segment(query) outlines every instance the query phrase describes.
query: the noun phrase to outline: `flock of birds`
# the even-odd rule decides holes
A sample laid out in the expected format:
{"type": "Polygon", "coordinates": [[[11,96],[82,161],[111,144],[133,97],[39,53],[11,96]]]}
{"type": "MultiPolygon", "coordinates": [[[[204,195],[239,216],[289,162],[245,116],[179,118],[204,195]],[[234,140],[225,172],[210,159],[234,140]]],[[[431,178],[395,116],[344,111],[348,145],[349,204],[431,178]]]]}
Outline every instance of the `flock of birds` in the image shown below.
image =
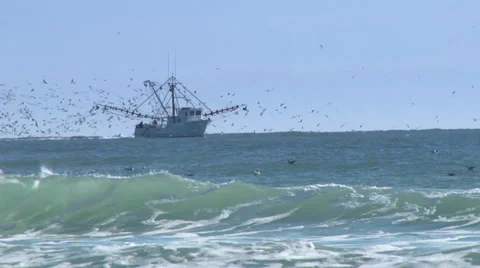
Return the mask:
{"type": "MultiPolygon", "coordinates": [[[[88,113],[85,113],[82,106],[87,102],[91,101],[89,92],[72,89],[66,90],[56,83],[50,83],[43,78],[41,86],[26,82],[26,85],[12,85],[0,84],[0,102],[3,106],[0,112],[0,136],[20,138],[23,137],[50,137],[55,136],[59,137],[71,133],[78,133],[82,124],[95,129],[97,122],[94,120],[88,120],[88,113]]],[[[88,91],[98,93],[101,97],[105,91],[90,86],[88,91]]],[[[70,83],[72,87],[77,83],[72,79],[70,83]]]]}
{"type": "MultiPolygon", "coordinates": [[[[0,84],[0,102],[3,106],[0,112],[0,137],[16,138],[33,137],[85,136],[85,132],[93,136],[105,129],[134,124],[133,120],[140,120],[128,113],[109,111],[100,108],[94,103],[100,103],[119,107],[126,111],[133,111],[146,98],[153,93],[147,88],[134,88],[132,84],[134,79],[130,76],[127,87],[132,94],[130,97],[124,96],[116,96],[102,88],[109,87],[105,84],[108,80],[95,77],[89,83],[79,84],[75,79],[71,79],[63,85],[43,79],[35,84],[28,81],[21,85],[14,85],[0,84]]],[[[246,104],[242,104],[241,109],[230,114],[220,115],[220,119],[212,124],[213,128],[219,127],[223,124],[244,131],[250,126],[245,125],[237,127],[230,117],[243,112],[244,117],[251,115],[251,109],[246,104]]],[[[237,94],[229,92],[220,96],[220,100],[226,105],[236,105],[234,98],[237,94]]],[[[154,99],[150,99],[146,106],[151,109],[144,114],[158,114],[158,104],[154,99]]],[[[258,116],[262,117],[269,109],[259,101],[253,106],[258,109],[258,116]]],[[[273,108],[271,112],[281,113],[287,110],[287,105],[281,102],[278,107],[273,108]]],[[[290,117],[300,124],[304,121],[301,114],[295,114],[290,117]]],[[[309,114],[319,114],[320,110],[311,109],[309,114]]],[[[298,128],[291,128],[290,131],[299,130],[304,130],[303,125],[298,128]]],[[[262,132],[272,132],[273,128],[264,128],[262,132]]],[[[276,89],[268,89],[264,92],[272,92],[276,89]]],[[[329,118],[329,114],[324,114],[325,118],[329,118]]],[[[319,127],[320,123],[315,126],[319,127]]]]}
{"type": "MultiPolygon", "coordinates": [[[[136,88],[132,85],[137,84],[131,76],[123,93],[130,93],[130,96],[118,96],[102,88],[112,88],[106,84],[107,79],[93,77],[89,83],[79,83],[74,79],[65,81],[67,85],[63,85],[43,79],[36,84],[26,82],[22,85],[14,85],[0,84],[0,102],[3,106],[0,112],[0,137],[51,137],[96,135],[100,132],[117,127],[133,126],[140,119],[128,113],[106,112],[102,109],[95,109],[94,103],[100,103],[120,107],[127,111],[131,111],[137,108],[138,104],[152,94],[149,88],[136,88]]],[[[242,132],[255,132],[255,130],[248,131],[249,125],[236,126],[236,119],[231,119],[231,115],[238,115],[241,111],[245,117],[253,113],[262,118],[266,113],[277,116],[288,112],[288,105],[284,102],[279,103],[275,108],[267,107],[259,101],[252,105],[242,104],[242,108],[232,113],[221,115],[210,125],[214,128],[225,126],[236,129],[242,132]]],[[[303,131],[307,129],[312,131],[312,125],[319,131],[322,123],[321,118],[327,120],[332,116],[325,112],[325,108],[333,105],[331,100],[323,108],[311,109],[302,113],[291,113],[288,117],[298,127],[290,128],[289,131],[303,131]],[[314,123],[310,121],[304,125],[308,119],[308,115],[318,121],[314,123]]],[[[225,106],[235,104],[236,92],[230,92],[219,96],[225,106]]],[[[150,110],[144,113],[148,114],[158,114],[158,105],[152,97],[147,104],[150,110]]],[[[274,128],[263,128],[263,132],[273,132],[274,128]]],[[[265,93],[274,93],[276,89],[265,89],[265,93]]],[[[347,126],[347,121],[339,125],[340,130],[347,126]]],[[[360,125],[351,131],[362,130],[364,124],[360,125]]],[[[125,128],[129,131],[133,132],[132,128],[125,128]]],[[[450,94],[455,95],[458,91],[454,91],[450,94]]],[[[410,129],[410,125],[406,124],[406,128],[410,129]]],[[[477,117],[472,119],[477,122],[477,117]]],[[[412,101],[410,105],[416,105],[412,101]]],[[[435,117],[438,123],[438,116],[435,117]]]]}
{"type": "MultiPolygon", "coordinates": [[[[117,96],[105,90],[107,79],[93,77],[89,84],[79,85],[74,78],[69,80],[67,85],[63,85],[43,79],[37,85],[27,81],[22,85],[14,85],[0,84],[0,103],[2,107],[0,111],[0,137],[13,138],[42,137],[87,136],[94,136],[106,129],[122,125],[132,124],[132,118],[127,116],[109,114],[93,109],[96,103],[102,103],[127,107],[135,107],[147,94],[146,89],[131,89],[132,97],[117,96]]],[[[130,83],[125,87],[130,88],[133,78],[129,77],[130,83]]]]}

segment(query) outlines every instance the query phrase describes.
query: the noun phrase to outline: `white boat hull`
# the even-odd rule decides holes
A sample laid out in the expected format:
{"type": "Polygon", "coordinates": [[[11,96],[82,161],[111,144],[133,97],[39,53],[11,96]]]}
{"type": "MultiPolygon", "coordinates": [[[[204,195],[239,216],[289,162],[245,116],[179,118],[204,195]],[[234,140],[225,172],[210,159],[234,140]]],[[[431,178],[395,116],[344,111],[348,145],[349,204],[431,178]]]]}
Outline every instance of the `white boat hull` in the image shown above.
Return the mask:
{"type": "Polygon", "coordinates": [[[189,137],[203,137],[205,133],[207,127],[211,120],[196,120],[194,121],[178,123],[172,123],[165,125],[167,126],[162,127],[159,125],[157,126],[135,127],[134,138],[166,138],[189,137]]]}

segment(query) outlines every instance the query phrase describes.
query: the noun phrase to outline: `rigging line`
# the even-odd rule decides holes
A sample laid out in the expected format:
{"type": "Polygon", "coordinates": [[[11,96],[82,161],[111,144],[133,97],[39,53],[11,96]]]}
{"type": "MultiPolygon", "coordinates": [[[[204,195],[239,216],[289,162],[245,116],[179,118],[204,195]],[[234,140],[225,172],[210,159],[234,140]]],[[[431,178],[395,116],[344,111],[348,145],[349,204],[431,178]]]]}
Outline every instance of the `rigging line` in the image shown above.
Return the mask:
{"type": "Polygon", "coordinates": [[[159,106],[156,102],[149,102],[148,104],[150,105],[151,113],[155,115],[156,116],[158,116],[160,113],[163,107],[159,106]]]}
{"type": "Polygon", "coordinates": [[[195,105],[187,95],[178,88],[177,89],[177,93],[181,95],[181,97],[178,97],[177,100],[177,104],[179,103],[179,99],[183,99],[183,101],[188,105],[186,106],[190,105],[194,107],[195,108],[196,108],[195,105]]]}
{"type": "Polygon", "coordinates": [[[177,93],[179,93],[187,104],[189,104],[193,106],[195,106],[189,99],[186,94],[184,94],[181,90],[177,89],[177,93]]]}
{"type": "Polygon", "coordinates": [[[133,109],[136,110],[151,98],[154,94],[153,92],[151,95],[140,104],[136,107],[133,109]]]}
{"type": "MultiPolygon", "coordinates": [[[[170,94],[166,94],[164,97],[163,103],[170,103],[171,97],[171,95],[170,94]],[[167,99],[168,97],[168,101],[167,99]]],[[[166,110],[165,107],[164,109],[166,110]]],[[[167,114],[168,116],[168,113],[167,114]]]]}
{"type": "Polygon", "coordinates": [[[161,118],[162,107],[156,107],[158,108],[153,107],[152,109],[152,113],[156,116],[160,116],[161,118]]]}
{"type": "Polygon", "coordinates": [[[211,112],[213,112],[212,109],[211,109],[202,101],[192,93],[191,92],[191,91],[187,89],[189,88],[187,88],[180,82],[177,83],[179,84],[188,92],[198,101],[211,112]]]}
{"type": "MultiPolygon", "coordinates": [[[[144,86],[147,87],[147,85],[152,89],[153,93],[139,105],[133,110],[136,110],[152,97],[154,95],[156,95],[160,102],[160,98],[159,100],[156,90],[154,88],[154,84],[155,86],[156,82],[148,80],[145,80],[144,82],[144,86]]],[[[162,84],[159,89],[162,88],[162,87],[166,82],[162,84]]]]}
{"type": "Polygon", "coordinates": [[[169,115],[169,114],[163,103],[160,98],[158,94],[157,95],[157,91],[161,89],[166,84],[167,84],[170,79],[166,79],[168,80],[166,81],[156,90],[155,91],[154,84],[153,86],[149,80],[149,84],[154,93],[159,101],[161,106],[164,110],[168,117],[169,115]]]}

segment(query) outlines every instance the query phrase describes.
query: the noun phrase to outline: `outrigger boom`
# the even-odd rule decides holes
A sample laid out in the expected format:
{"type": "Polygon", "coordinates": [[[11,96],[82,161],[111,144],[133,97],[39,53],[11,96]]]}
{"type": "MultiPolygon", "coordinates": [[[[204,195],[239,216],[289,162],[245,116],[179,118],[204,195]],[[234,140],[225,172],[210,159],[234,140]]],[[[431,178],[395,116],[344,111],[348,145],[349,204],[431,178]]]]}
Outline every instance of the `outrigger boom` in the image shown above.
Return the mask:
{"type": "Polygon", "coordinates": [[[200,137],[204,136],[205,131],[213,116],[234,111],[240,108],[239,104],[217,110],[212,110],[202,101],[197,97],[172,75],[163,84],[148,80],[144,80],[144,86],[149,88],[153,91],[151,95],[141,103],[134,108],[130,109],[103,104],[96,103],[91,111],[102,109],[103,112],[124,113],[125,117],[130,117],[151,119],[153,123],[145,123],[141,122],[136,125],[134,135],[136,137],[156,138],[159,137],[200,137]],[[149,114],[139,111],[139,108],[154,96],[157,104],[153,109],[154,114],[149,114]],[[196,107],[192,102],[192,99],[186,95],[189,95],[199,102],[200,107],[196,107]],[[163,96],[160,94],[164,86],[168,86],[168,92],[164,92],[163,96]],[[185,105],[181,105],[180,100],[184,101],[185,105]],[[202,113],[204,107],[208,112],[202,113]],[[182,86],[182,91],[177,87],[182,86]]]}
{"type": "MultiPolygon", "coordinates": [[[[103,112],[105,112],[108,110],[116,111],[125,113],[127,115],[135,116],[139,118],[145,118],[155,120],[160,120],[163,118],[144,114],[137,112],[136,113],[134,108],[134,110],[129,110],[126,108],[124,108],[108,105],[96,103],[92,110],[97,110],[101,107],[103,112]]],[[[240,108],[240,107],[241,106],[237,105],[218,110],[212,111],[209,113],[204,113],[203,116],[205,117],[209,117],[220,114],[234,111],[240,108]]]]}
{"type": "Polygon", "coordinates": [[[114,111],[122,112],[126,114],[127,115],[135,116],[139,118],[146,118],[154,120],[161,120],[161,117],[158,117],[144,114],[131,110],[131,111],[125,108],[122,108],[108,105],[100,104],[95,103],[95,105],[92,109],[91,111],[100,109],[100,107],[102,107],[102,111],[105,112],[109,110],[114,111]]]}

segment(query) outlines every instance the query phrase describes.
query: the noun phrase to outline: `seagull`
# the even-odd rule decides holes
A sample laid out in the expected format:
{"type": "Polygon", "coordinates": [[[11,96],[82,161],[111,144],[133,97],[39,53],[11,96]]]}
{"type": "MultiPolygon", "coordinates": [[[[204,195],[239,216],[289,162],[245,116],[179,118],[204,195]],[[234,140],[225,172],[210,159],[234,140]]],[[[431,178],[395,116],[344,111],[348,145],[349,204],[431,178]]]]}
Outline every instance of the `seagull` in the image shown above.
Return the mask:
{"type": "Polygon", "coordinates": [[[253,170],[253,174],[256,176],[259,176],[260,175],[260,171],[258,169],[254,169],[256,170],[253,170]]]}

